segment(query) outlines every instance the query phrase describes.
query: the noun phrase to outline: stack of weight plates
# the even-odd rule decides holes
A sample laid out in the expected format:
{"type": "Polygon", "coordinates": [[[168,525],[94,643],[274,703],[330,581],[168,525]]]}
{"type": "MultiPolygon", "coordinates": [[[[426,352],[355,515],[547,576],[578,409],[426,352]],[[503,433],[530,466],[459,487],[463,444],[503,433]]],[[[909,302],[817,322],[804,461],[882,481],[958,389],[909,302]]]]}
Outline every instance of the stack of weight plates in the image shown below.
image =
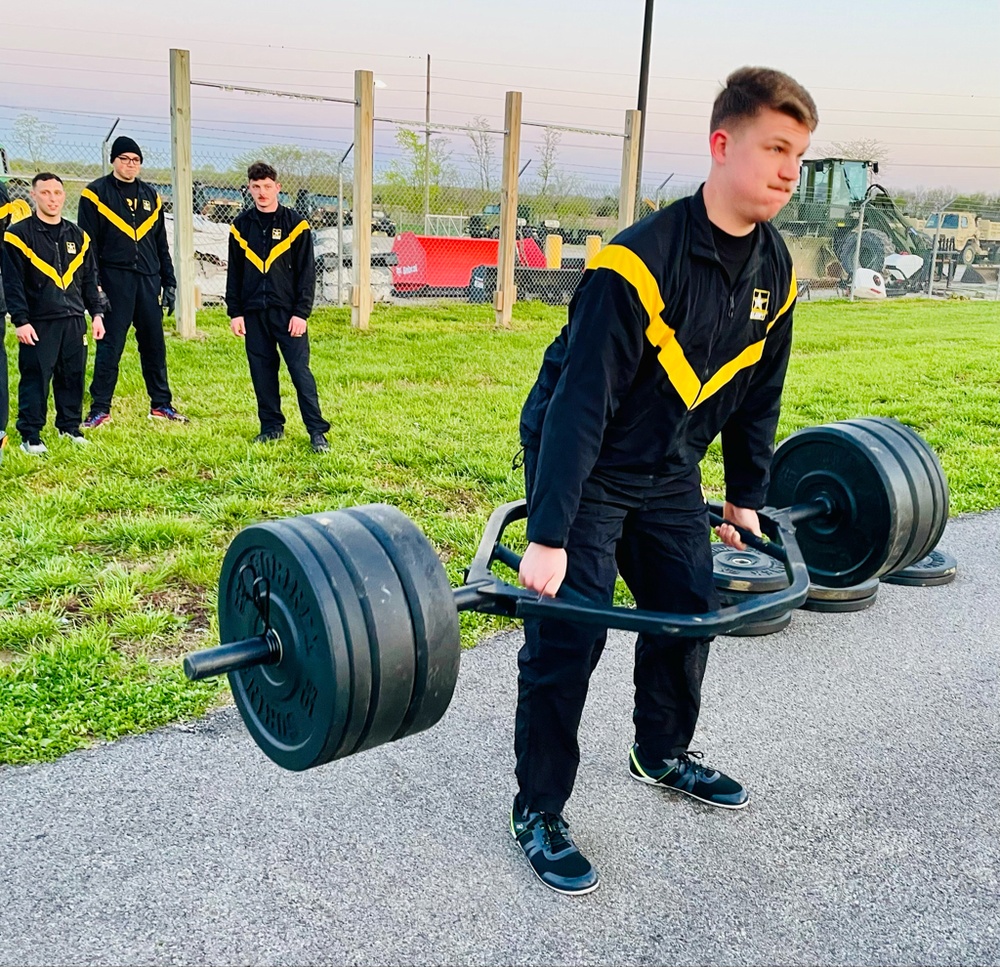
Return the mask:
{"type": "Polygon", "coordinates": [[[811,583],[808,598],[803,606],[805,610],[828,613],[849,612],[864,610],[874,604],[879,590],[879,580],[874,578],[854,586],[846,588],[830,588],[811,583]]]}
{"type": "MultiPolygon", "coordinates": [[[[720,543],[713,543],[712,548],[714,559],[714,581],[723,606],[735,604],[751,595],[771,592],[788,588],[788,578],[783,564],[768,555],[749,548],[741,551],[720,543]]],[[[791,610],[775,617],[752,623],[729,633],[728,637],[760,636],[775,633],[787,628],[791,621],[791,610]]]]}
{"type": "Polygon", "coordinates": [[[883,576],[881,580],[885,583],[912,586],[939,586],[951,583],[955,578],[957,571],[957,561],[951,554],[934,549],[927,556],[905,568],[883,576]]]}

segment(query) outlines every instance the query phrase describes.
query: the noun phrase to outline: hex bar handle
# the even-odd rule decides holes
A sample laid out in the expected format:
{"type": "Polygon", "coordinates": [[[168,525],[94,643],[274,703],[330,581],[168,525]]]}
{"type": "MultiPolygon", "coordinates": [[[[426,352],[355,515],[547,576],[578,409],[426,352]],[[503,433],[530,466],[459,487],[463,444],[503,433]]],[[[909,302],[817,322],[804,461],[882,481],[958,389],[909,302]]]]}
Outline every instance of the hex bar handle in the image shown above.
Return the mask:
{"type": "MultiPolygon", "coordinates": [[[[754,596],[749,600],[703,614],[678,614],[604,605],[585,599],[568,589],[551,598],[513,586],[494,576],[490,567],[498,560],[512,567],[520,560],[515,553],[500,543],[507,525],[527,516],[526,501],[519,500],[498,507],[489,518],[477,552],[468,570],[465,585],[455,591],[455,600],[460,609],[516,617],[548,617],[566,621],[647,633],[695,637],[710,637],[731,631],[750,623],[778,616],[803,605],[808,595],[810,582],[807,568],[795,538],[792,509],[780,510],[766,508],[759,512],[762,530],[775,543],[774,551],[783,555],[789,588],[754,596]]],[[[804,512],[808,517],[825,512],[818,508],[804,512]]]]}

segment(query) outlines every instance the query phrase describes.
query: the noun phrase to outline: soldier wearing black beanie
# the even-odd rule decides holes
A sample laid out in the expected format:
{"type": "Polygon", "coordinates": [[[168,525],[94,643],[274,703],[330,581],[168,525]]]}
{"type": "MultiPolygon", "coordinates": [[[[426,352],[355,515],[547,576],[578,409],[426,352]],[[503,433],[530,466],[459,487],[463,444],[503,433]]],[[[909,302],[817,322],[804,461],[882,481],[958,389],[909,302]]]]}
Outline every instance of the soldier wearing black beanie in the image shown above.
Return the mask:
{"type": "Polygon", "coordinates": [[[144,380],[150,400],[150,417],[179,422],[188,422],[174,408],[167,378],[163,315],[174,312],[176,281],[169,252],[161,200],[156,191],[138,178],[144,156],[137,142],[125,135],[114,139],[110,155],[113,173],[91,183],[82,191],[78,215],[79,223],[95,242],[101,286],[109,302],[104,318],[106,336],[97,346],[91,392],[90,416],[81,425],[90,430],[109,422],[113,396],[118,380],[119,366],[129,330],[134,324],[144,380]]]}
{"type": "Polygon", "coordinates": [[[138,156],[140,164],[144,161],[141,149],[137,143],[132,139],[126,136],[118,136],[113,143],[110,156],[112,162],[121,155],[130,153],[138,156]]]}

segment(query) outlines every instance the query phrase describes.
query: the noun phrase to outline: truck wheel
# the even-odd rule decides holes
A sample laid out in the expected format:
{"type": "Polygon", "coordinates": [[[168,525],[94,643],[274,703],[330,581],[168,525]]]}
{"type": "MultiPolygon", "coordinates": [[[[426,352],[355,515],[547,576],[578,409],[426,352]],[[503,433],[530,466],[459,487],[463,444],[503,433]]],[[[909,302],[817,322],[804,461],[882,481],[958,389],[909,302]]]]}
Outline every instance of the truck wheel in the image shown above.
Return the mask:
{"type": "Polygon", "coordinates": [[[968,242],[962,250],[961,255],[962,263],[968,266],[973,264],[975,262],[977,255],[977,250],[975,245],[971,242],[968,242]]]}

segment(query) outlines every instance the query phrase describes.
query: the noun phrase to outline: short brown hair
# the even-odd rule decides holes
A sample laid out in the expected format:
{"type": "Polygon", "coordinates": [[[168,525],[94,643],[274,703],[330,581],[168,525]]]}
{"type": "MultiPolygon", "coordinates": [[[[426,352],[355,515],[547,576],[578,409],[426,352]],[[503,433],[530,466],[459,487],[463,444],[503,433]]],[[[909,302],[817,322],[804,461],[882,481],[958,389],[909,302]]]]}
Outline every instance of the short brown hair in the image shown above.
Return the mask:
{"type": "Polygon", "coordinates": [[[784,113],[814,131],[818,124],[818,112],[814,100],[805,88],[788,75],[776,70],[760,67],[743,67],[729,74],[724,87],[715,100],[711,116],[710,131],[714,132],[725,125],[752,119],[763,109],[769,109],[784,113]]]}
{"type": "Polygon", "coordinates": [[[270,179],[277,182],[277,173],[274,167],[262,161],[257,161],[249,165],[247,172],[248,181],[256,181],[270,179]]]}

